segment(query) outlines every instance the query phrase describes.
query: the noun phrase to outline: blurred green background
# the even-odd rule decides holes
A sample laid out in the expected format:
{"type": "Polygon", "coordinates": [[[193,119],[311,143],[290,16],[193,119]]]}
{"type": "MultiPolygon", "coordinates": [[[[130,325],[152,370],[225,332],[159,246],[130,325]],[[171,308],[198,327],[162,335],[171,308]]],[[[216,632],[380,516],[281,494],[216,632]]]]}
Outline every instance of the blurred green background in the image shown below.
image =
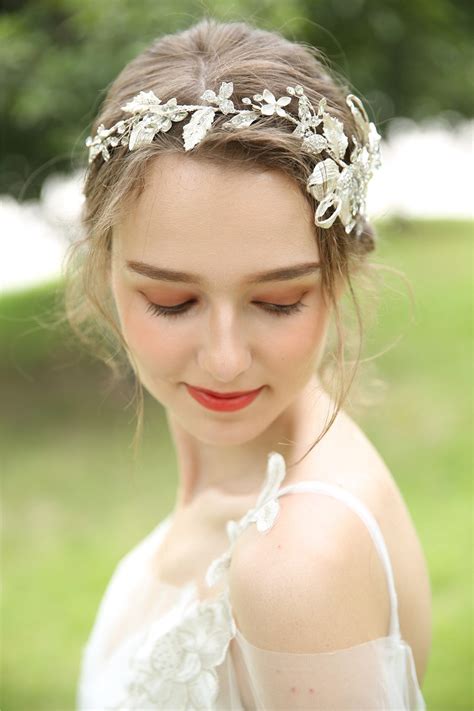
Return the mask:
{"type": "MultiPolygon", "coordinates": [[[[82,351],[66,329],[53,330],[43,324],[61,293],[61,281],[0,297],[0,464],[2,471],[2,682],[1,711],[73,711],[80,657],[101,597],[117,561],[164,517],[173,505],[178,474],[162,407],[147,397],[145,435],[135,468],[131,446],[134,429],[131,384],[111,385],[107,369],[82,351]]],[[[225,20],[244,19],[322,48],[334,69],[347,78],[356,94],[365,97],[382,134],[396,116],[418,119],[439,115],[456,130],[457,122],[472,115],[472,4],[466,1],[428,0],[226,0],[199,2],[193,0],[5,0],[0,15],[0,122],[4,139],[0,159],[0,191],[21,200],[38,197],[46,176],[85,165],[84,139],[109,82],[128,61],[157,36],[187,27],[206,14],[225,20]]],[[[472,671],[473,663],[472,584],[468,561],[472,561],[472,321],[472,222],[392,220],[379,223],[380,240],[376,260],[401,269],[411,281],[417,302],[414,319],[403,281],[388,275],[376,322],[367,335],[366,358],[384,349],[401,335],[399,343],[377,360],[377,374],[387,385],[381,401],[356,418],[394,474],[415,523],[428,560],[433,592],[433,647],[422,689],[429,710],[473,709],[472,671]]]]}
{"type": "MultiPolygon", "coordinates": [[[[0,299],[0,337],[3,344],[0,367],[4,523],[3,538],[4,606],[2,615],[3,681],[2,711],[61,711],[74,708],[74,695],[81,649],[90,630],[101,595],[118,560],[172,509],[177,479],[176,463],[162,407],[148,399],[144,442],[135,472],[130,445],[134,429],[132,408],[126,408],[131,392],[129,384],[110,389],[108,372],[75,349],[67,333],[47,329],[38,325],[58,296],[62,284],[58,283],[0,299]]],[[[378,373],[388,386],[381,403],[358,418],[358,422],[381,453],[397,481],[414,520],[427,557],[433,592],[433,645],[423,689],[429,710],[472,709],[472,590],[467,572],[472,553],[472,446],[468,424],[471,420],[472,303],[470,299],[472,244],[472,224],[460,222],[393,222],[380,225],[379,260],[403,270],[417,293],[414,311],[400,278],[386,277],[383,304],[367,339],[366,357],[383,349],[401,335],[400,343],[378,360],[378,373]]]]}
{"type": "Polygon", "coordinates": [[[207,13],[219,19],[255,21],[261,28],[278,30],[291,39],[303,40],[323,50],[334,68],[352,83],[352,89],[372,106],[379,130],[383,133],[389,120],[400,115],[418,120],[440,113],[455,126],[459,119],[473,114],[474,55],[471,49],[474,26],[472,1],[466,0],[302,0],[136,0],[3,0],[0,18],[0,124],[6,138],[4,154],[0,161],[0,193],[7,192],[18,198],[38,196],[44,178],[51,172],[66,172],[84,161],[83,143],[108,84],[127,62],[159,35],[186,28],[207,13]]]}

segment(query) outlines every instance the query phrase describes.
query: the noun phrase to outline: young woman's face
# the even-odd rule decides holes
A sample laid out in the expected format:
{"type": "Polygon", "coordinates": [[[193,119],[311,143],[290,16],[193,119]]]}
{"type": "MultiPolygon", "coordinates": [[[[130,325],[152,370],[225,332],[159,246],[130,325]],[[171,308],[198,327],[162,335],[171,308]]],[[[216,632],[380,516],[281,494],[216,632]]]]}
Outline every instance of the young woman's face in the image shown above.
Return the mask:
{"type": "Polygon", "coordinates": [[[162,156],[154,162],[144,192],[114,231],[111,270],[111,286],[125,340],[133,353],[143,385],[184,427],[202,441],[234,444],[256,437],[295,401],[314,374],[322,355],[328,324],[328,312],[321,295],[319,260],[311,209],[290,178],[278,171],[253,173],[231,170],[185,156],[162,156]],[[264,386],[257,397],[248,407],[228,413],[207,409],[190,395],[186,384],[219,392],[250,391],[264,386]],[[274,270],[286,270],[306,264],[309,272],[292,279],[259,280],[257,276],[274,270]],[[176,272],[166,277],[157,270],[176,272]]]}

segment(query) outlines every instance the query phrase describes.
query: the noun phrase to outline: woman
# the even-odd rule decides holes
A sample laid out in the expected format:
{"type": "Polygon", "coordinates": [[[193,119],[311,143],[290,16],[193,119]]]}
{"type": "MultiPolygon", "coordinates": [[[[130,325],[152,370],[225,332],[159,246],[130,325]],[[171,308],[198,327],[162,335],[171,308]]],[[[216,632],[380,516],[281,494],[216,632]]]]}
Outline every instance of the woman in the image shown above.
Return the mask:
{"type": "Polygon", "coordinates": [[[162,38],[126,66],[110,88],[88,142],[90,163],[85,186],[85,239],[75,250],[84,252],[69,294],[70,319],[80,334],[90,313],[100,316],[108,334],[116,338],[139,383],[164,406],[177,456],[180,481],[173,512],[120,562],[104,596],[84,655],[77,702],[80,709],[425,709],[421,689],[431,638],[429,577],[421,546],[406,506],[388,468],[365,435],[341,408],[351,382],[333,396],[323,382],[329,327],[335,322],[338,337],[337,370],[344,386],[343,330],[338,306],[347,288],[356,302],[350,278],[370,273],[366,255],[375,247],[375,236],[364,215],[367,183],[379,163],[378,136],[361,103],[330,76],[315,50],[245,24],[205,20],[185,31],[162,38]]]}

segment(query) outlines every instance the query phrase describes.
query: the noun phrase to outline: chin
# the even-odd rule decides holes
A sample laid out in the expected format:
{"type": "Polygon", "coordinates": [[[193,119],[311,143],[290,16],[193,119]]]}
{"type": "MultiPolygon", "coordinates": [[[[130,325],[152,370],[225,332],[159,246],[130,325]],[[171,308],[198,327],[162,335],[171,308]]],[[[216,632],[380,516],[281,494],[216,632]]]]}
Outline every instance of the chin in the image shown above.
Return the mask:
{"type": "Polygon", "coordinates": [[[197,440],[206,444],[216,446],[233,446],[245,444],[253,440],[262,434],[268,427],[271,423],[262,423],[262,417],[252,416],[248,415],[243,418],[243,413],[232,413],[233,415],[240,414],[240,419],[237,419],[234,415],[233,419],[218,419],[214,416],[220,413],[207,412],[197,419],[193,417],[191,422],[189,418],[177,417],[184,429],[197,440]]]}

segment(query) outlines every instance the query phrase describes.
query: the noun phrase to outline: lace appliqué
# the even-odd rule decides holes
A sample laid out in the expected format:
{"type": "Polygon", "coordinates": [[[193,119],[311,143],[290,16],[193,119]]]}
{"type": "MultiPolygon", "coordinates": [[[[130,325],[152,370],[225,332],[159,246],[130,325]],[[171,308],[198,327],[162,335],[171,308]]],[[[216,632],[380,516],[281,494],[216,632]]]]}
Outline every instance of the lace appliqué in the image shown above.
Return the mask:
{"type": "Polygon", "coordinates": [[[282,455],[276,452],[271,452],[268,457],[267,475],[266,482],[258,498],[256,505],[245,514],[238,522],[231,520],[227,522],[226,531],[231,544],[226,552],[213,561],[206,572],[206,584],[210,587],[214,586],[227,572],[230,566],[234,546],[239,536],[251,523],[255,523],[259,532],[266,533],[271,529],[277,518],[280,508],[278,499],[275,495],[286,474],[285,461],[282,455]]]}
{"type": "MultiPolygon", "coordinates": [[[[120,703],[109,708],[115,711],[158,709],[173,711],[213,710],[219,693],[218,675],[216,669],[224,661],[230,641],[236,635],[236,626],[232,613],[227,587],[216,599],[202,602],[195,598],[196,589],[191,585],[179,609],[173,610],[177,617],[185,609],[184,617],[177,625],[157,631],[152,628],[130,663],[130,677],[126,685],[126,696],[120,703]]],[[[261,533],[267,533],[273,525],[279,513],[279,503],[275,495],[286,473],[285,460],[279,453],[271,452],[268,456],[268,463],[265,483],[255,505],[238,522],[231,520],[227,522],[226,531],[231,543],[227,551],[211,563],[206,573],[206,582],[209,588],[216,584],[229,568],[234,545],[238,536],[253,522],[261,533]]],[[[169,625],[173,624],[171,615],[169,625]]]]}
{"type": "Polygon", "coordinates": [[[197,600],[192,604],[181,623],[160,637],[147,639],[133,659],[130,670],[131,678],[127,685],[126,698],[118,705],[113,707],[117,711],[125,709],[165,709],[176,711],[211,710],[215,708],[219,687],[216,669],[224,660],[230,640],[235,636],[236,630],[228,598],[224,591],[216,600],[201,602],[197,600]]]}

